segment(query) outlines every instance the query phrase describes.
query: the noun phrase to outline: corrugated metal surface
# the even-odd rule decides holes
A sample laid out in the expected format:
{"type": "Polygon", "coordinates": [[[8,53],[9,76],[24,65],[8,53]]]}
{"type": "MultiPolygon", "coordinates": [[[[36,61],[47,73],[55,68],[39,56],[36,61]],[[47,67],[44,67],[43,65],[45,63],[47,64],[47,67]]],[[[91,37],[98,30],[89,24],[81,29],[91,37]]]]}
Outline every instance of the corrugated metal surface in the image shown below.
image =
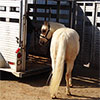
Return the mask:
{"type": "Polygon", "coordinates": [[[18,47],[18,45],[16,41],[16,37],[20,36],[19,35],[19,24],[17,23],[18,24],[14,23],[4,22],[0,22],[0,52],[2,52],[4,57],[5,57],[7,61],[12,61],[16,62],[14,61],[16,56],[15,57],[15,52],[18,47]]]}
{"type": "Polygon", "coordinates": [[[79,60],[84,64],[91,63],[91,66],[95,66],[95,68],[98,67],[99,69],[100,64],[99,66],[100,54],[100,2],[97,2],[93,1],[95,2],[89,1],[91,2],[85,1],[80,1],[82,2],[77,2],[76,7],[77,11],[76,9],[76,16],[75,27],[78,32],[80,36],[81,47],[79,60]]]}
{"type": "Polygon", "coordinates": [[[94,67],[95,67],[99,68],[100,66],[100,3],[97,3],[96,6],[96,11],[95,18],[96,16],[95,20],[96,18],[95,22],[95,26],[94,39],[93,50],[92,54],[93,52],[92,63],[91,65],[94,67]]]}
{"type": "Polygon", "coordinates": [[[19,37],[20,31],[20,25],[19,21],[20,17],[20,10],[19,12],[20,6],[20,1],[11,1],[7,2],[6,0],[4,1],[0,1],[0,51],[5,59],[6,61],[10,61],[15,63],[15,66],[11,69],[15,69],[16,71],[16,53],[15,53],[17,49],[19,46],[19,45],[16,41],[16,37],[19,37]]]}

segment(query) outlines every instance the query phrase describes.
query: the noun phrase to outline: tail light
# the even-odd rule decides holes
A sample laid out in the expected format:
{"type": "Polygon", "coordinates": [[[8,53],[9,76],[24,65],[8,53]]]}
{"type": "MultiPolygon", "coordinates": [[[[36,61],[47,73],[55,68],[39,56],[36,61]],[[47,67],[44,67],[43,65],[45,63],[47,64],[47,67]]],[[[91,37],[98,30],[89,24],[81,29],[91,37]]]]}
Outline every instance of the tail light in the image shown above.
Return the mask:
{"type": "Polygon", "coordinates": [[[20,50],[20,49],[19,47],[16,51],[17,54],[20,50]]]}
{"type": "Polygon", "coordinates": [[[16,51],[17,55],[17,58],[21,58],[22,56],[21,52],[20,51],[21,49],[19,47],[16,51]]]}
{"type": "Polygon", "coordinates": [[[19,52],[17,55],[17,58],[21,58],[22,56],[21,52],[20,54],[19,52]]]}

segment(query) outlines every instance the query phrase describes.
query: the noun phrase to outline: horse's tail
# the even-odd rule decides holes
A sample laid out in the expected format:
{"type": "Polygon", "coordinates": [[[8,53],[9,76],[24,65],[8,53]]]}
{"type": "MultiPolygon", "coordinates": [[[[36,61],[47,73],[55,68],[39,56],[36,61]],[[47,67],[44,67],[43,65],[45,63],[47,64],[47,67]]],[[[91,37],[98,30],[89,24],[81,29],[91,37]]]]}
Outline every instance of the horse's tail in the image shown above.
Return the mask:
{"type": "Polygon", "coordinates": [[[66,49],[67,43],[65,43],[66,41],[65,42],[65,38],[62,34],[62,36],[60,36],[60,40],[59,42],[58,40],[59,44],[57,52],[56,62],[56,66],[55,66],[53,74],[51,80],[50,85],[50,89],[51,97],[55,96],[57,93],[58,88],[60,84],[63,74],[64,68],[64,64],[66,49]]]}

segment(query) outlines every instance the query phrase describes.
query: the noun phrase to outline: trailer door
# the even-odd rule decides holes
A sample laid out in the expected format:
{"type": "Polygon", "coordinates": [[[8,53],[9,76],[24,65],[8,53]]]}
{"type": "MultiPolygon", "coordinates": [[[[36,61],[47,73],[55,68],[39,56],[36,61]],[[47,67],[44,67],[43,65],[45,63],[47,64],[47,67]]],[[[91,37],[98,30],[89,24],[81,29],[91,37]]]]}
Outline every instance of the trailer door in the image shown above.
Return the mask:
{"type": "MultiPolygon", "coordinates": [[[[25,62],[23,62],[23,60],[21,65],[18,61],[18,56],[16,52],[16,51],[20,50],[21,53],[25,51],[21,49],[24,48],[25,42],[23,44],[23,36],[21,35],[23,31],[23,13],[24,9],[23,8],[23,4],[26,5],[21,1],[23,0],[0,0],[0,52],[4,58],[6,62],[7,62],[9,67],[15,71],[18,71],[26,69],[23,67],[25,62]]],[[[20,59],[26,58],[22,56],[22,58],[20,59]]]]}

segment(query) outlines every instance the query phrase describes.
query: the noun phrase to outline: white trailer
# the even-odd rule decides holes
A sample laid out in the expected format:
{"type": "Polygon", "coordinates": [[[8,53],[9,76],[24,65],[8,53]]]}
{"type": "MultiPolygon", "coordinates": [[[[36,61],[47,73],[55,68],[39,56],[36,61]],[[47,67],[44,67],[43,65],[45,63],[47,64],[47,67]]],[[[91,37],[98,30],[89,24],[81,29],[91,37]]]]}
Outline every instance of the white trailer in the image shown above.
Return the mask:
{"type": "Polygon", "coordinates": [[[40,65],[39,67],[35,64],[30,66],[32,67],[30,68],[29,69],[27,64],[26,66],[26,48],[25,50],[26,45],[27,29],[27,23],[25,15],[27,8],[27,0],[0,0],[0,70],[10,72],[14,74],[15,76],[19,77],[23,77],[23,75],[34,74],[38,73],[39,72],[47,71],[50,67],[50,65],[46,66],[47,65],[40,65]]]}

